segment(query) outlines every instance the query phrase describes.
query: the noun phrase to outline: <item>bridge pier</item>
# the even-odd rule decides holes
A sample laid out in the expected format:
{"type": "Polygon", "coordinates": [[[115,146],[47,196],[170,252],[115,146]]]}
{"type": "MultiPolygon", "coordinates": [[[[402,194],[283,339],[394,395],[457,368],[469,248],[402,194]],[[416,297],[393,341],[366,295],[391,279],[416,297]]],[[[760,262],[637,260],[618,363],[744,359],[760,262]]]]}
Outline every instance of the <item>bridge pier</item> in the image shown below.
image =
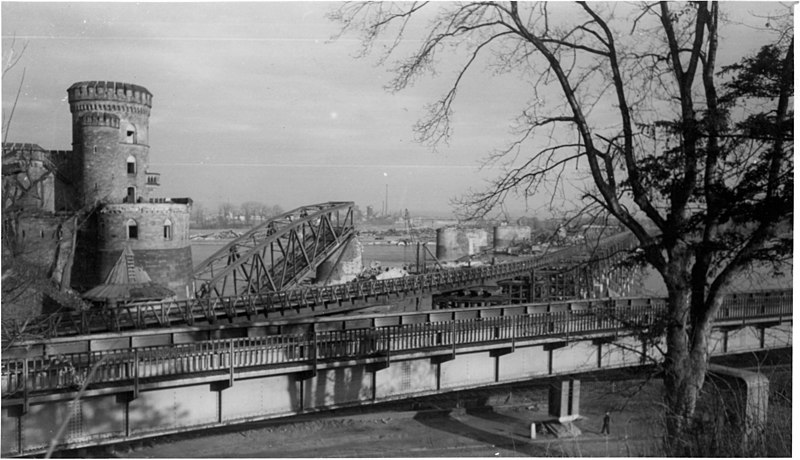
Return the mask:
{"type": "Polygon", "coordinates": [[[363,247],[357,238],[352,238],[344,245],[316,267],[315,279],[318,284],[323,285],[342,284],[354,280],[363,269],[362,258],[363,247]]]}
{"type": "Polygon", "coordinates": [[[575,421],[580,415],[580,380],[575,379],[571,379],[550,384],[549,388],[548,409],[549,415],[558,418],[559,423],[565,423],[575,421]]]}

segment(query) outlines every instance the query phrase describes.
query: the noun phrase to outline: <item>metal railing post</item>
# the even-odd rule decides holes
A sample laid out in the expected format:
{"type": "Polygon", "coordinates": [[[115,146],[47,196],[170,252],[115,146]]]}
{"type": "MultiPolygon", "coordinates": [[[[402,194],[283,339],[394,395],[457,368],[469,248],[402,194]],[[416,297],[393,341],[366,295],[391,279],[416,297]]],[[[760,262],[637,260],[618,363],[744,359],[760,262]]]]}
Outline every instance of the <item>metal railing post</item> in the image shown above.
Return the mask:
{"type": "Polygon", "coordinates": [[[28,358],[23,359],[23,400],[22,413],[25,414],[27,413],[29,408],[28,393],[29,366],[28,358]]]}
{"type": "Polygon", "coordinates": [[[138,398],[139,392],[139,350],[134,348],[134,354],[133,363],[134,368],[133,370],[134,374],[134,378],[133,399],[138,398]]]}
{"type": "Polygon", "coordinates": [[[233,387],[234,379],[234,340],[232,337],[229,341],[229,386],[233,387]]]}
{"type": "Polygon", "coordinates": [[[453,324],[452,331],[452,345],[453,343],[452,352],[452,353],[455,358],[456,353],[457,333],[458,330],[457,325],[458,325],[457,320],[454,319],[452,323],[453,324]]]}
{"type": "Polygon", "coordinates": [[[313,339],[312,356],[313,374],[316,375],[317,367],[318,344],[318,341],[316,331],[314,326],[311,331],[313,339]]]}

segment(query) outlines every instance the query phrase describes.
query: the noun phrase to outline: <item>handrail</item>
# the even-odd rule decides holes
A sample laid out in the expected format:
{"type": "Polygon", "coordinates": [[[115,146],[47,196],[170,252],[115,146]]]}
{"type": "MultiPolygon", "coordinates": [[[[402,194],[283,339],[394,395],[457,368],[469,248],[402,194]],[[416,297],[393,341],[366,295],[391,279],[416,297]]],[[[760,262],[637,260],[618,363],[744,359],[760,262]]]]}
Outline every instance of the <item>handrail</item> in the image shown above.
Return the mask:
{"type": "MultiPolygon", "coordinates": [[[[355,329],[320,331],[227,339],[205,340],[192,343],[76,353],[28,358],[2,360],[2,395],[11,395],[24,389],[29,392],[67,389],[79,384],[94,363],[104,360],[98,371],[100,383],[122,382],[137,379],[209,372],[292,363],[314,364],[318,361],[386,356],[400,352],[432,350],[467,345],[497,343],[549,337],[570,337],[577,334],[630,331],[653,326],[663,317],[667,301],[660,297],[636,304],[618,305],[613,298],[594,302],[596,308],[464,319],[456,319],[355,329]]],[[[792,316],[792,296],[778,290],[778,295],[762,292],[727,295],[716,321],[779,319],[792,316]]]]}

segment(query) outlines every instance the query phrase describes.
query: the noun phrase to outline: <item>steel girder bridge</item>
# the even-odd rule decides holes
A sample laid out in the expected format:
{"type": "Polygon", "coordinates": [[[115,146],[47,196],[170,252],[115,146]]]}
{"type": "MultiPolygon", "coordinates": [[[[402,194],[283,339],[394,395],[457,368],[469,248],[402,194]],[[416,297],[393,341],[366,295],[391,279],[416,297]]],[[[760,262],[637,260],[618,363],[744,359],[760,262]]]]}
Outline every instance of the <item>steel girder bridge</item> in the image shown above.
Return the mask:
{"type": "MultiPolygon", "coordinates": [[[[658,332],[664,330],[666,298],[639,298],[579,300],[420,312],[390,313],[292,321],[283,320],[234,325],[222,330],[209,326],[185,330],[137,331],[129,335],[105,334],[20,343],[4,351],[0,375],[2,395],[2,456],[42,454],[65,421],[70,424],[57,448],[74,448],[237,424],[318,410],[411,398],[459,390],[652,364],[660,359],[658,332]]],[[[728,294],[716,316],[709,347],[713,356],[792,347],[792,290],[777,290],[728,294]]]]}
{"type": "Polygon", "coordinates": [[[193,275],[196,299],[208,302],[222,297],[245,296],[259,293],[283,291],[295,287],[319,265],[352,239],[355,233],[352,202],[329,202],[301,207],[275,217],[255,227],[218,251],[194,268],[193,275]]]}

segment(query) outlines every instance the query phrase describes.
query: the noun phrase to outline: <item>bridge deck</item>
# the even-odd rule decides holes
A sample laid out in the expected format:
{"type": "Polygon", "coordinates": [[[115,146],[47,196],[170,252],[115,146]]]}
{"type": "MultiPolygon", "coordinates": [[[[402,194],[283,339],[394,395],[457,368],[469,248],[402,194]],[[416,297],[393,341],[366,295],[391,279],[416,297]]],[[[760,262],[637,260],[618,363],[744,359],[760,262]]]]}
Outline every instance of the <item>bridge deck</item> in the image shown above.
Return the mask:
{"type": "MultiPolygon", "coordinates": [[[[69,425],[57,447],[63,449],[126,441],[335,408],[431,395],[451,391],[639,366],[660,361],[658,333],[645,339],[638,333],[659,321],[664,305],[663,299],[634,298],[563,302],[291,321],[266,321],[258,324],[174,329],[55,338],[4,351],[2,365],[2,456],[42,454],[63,424],[69,425]]],[[[791,290],[730,295],[719,314],[712,337],[712,355],[791,347],[791,290]]]]}
{"type": "MultiPolygon", "coordinates": [[[[400,278],[364,281],[328,286],[316,286],[272,292],[213,297],[203,297],[178,301],[144,302],[119,306],[113,309],[100,308],[49,316],[26,326],[30,333],[48,337],[77,335],[158,327],[164,328],[182,324],[190,326],[203,323],[216,324],[222,321],[234,322],[239,319],[251,320],[300,310],[330,312],[351,310],[355,303],[396,301],[408,296],[454,290],[467,286],[483,284],[491,280],[508,279],[559,263],[565,258],[575,257],[576,248],[569,248],[540,257],[523,259],[511,262],[467,268],[440,270],[428,273],[400,278]]],[[[636,245],[629,233],[607,238],[602,249],[594,254],[594,260],[607,260],[622,257],[625,251],[636,245]]]]}
{"type": "MultiPolygon", "coordinates": [[[[283,373],[287,365],[305,365],[315,369],[320,363],[365,359],[389,361],[411,353],[438,353],[473,347],[483,348],[514,347],[520,342],[548,340],[565,341],[593,336],[617,335],[654,326],[663,318],[665,299],[632,298],[562,302],[436,311],[432,312],[372,315],[354,318],[339,318],[265,322],[227,329],[200,329],[190,334],[183,330],[170,333],[132,335],[128,337],[114,335],[55,339],[42,343],[26,344],[7,350],[2,361],[2,396],[28,398],[37,392],[67,391],[86,378],[92,367],[96,367],[96,387],[124,383],[140,384],[144,379],[170,378],[227,372],[232,380],[239,374],[254,369],[269,373],[269,367],[283,373]],[[208,338],[210,334],[225,334],[225,338],[208,338]]],[[[783,321],[792,316],[792,290],[729,295],[715,322],[717,328],[783,321]]]]}

